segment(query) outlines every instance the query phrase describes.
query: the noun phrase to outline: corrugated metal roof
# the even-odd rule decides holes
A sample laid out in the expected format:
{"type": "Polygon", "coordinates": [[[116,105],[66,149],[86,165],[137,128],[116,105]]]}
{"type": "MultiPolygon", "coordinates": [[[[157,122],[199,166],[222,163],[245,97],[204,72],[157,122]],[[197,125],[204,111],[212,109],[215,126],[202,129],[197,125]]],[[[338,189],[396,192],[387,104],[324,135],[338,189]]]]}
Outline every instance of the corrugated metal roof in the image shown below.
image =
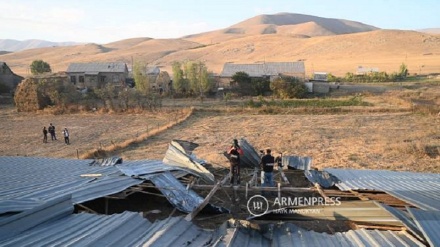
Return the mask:
{"type": "Polygon", "coordinates": [[[412,208],[407,208],[407,209],[412,217],[419,228],[423,233],[425,237],[431,246],[436,247],[440,246],[440,211],[425,211],[412,208]]]}
{"type": "Polygon", "coordinates": [[[222,226],[215,231],[201,229],[182,217],[174,217],[152,223],[142,217],[139,213],[131,212],[125,212],[121,214],[105,215],[99,215],[84,213],[72,214],[73,208],[69,196],[64,196],[47,202],[35,208],[7,218],[0,218],[0,246],[153,246],[238,246],[242,247],[249,246],[425,246],[409,234],[403,231],[353,230],[346,232],[331,234],[308,231],[290,223],[261,225],[259,230],[242,227],[230,227],[222,226]]]}
{"type": "Polygon", "coordinates": [[[396,232],[398,231],[360,230],[351,230],[347,232],[338,232],[334,234],[321,233],[305,230],[291,223],[287,223],[276,225],[269,225],[266,227],[262,227],[258,230],[241,227],[229,229],[224,233],[226,235],[215,246],[238,246],[242,247],[251,246],[302,246],[306,247],[313,246],[354,246],[352,247],[362,246],[426,246],[425,245],[404,231],[396,232]]]}
{"type": "Polygon", "coordinates": [[[326,205],[320,204],[316,202],[301,202],[305,205],[303,205],[298,201],[298,205],[284,206],[280,209],[278,208],[272,209],[267,213],[258,217],[251,217],[247,219],[270,220],[336,220],[367,223],[366,222],[374,224],[398,226],[403,226],[400,220],[391,213],[382,207],[375,201],[334,201],[334,203],[329,203],[326,205]]]}
{"type": "Polygon", "coordinates": [[[66,72],[69,73],[89,73],[106,72],[113,72],[122,73],[129,72],[125,63],[117,62],[106,62],[104,63],[71,63],[68,67],[66,72]]]}
{"type": "Polygon", "coordinates": [[[114,166],[98,166],[90,165],[91,160],[57,159],[51,158],[29,157],[0,157],[0,213],[11,212],[19,212],[33,207],[40,204],[45,201],[64,195],[72,194],[72,199],[74,203],[79,203],[119,192],[131,186],[140,184],[144,181],[125,176],[114,166]]]}
{"type": "Polygon", "coordinates": [[[242,138],[238,141],[239,147],[243,150],[243,154],[240,158],[241,166],[244,167],[249,167],[251,168],[258,167],[261,159],[260,155],[259,155],[255,149],[246,139],[242,138]]]}
{"type": "Polygon", "coordinates": [[[325,170],[340,180],[336,185],[340,189],[344,191],[351,190],[374,190],[386,192],[406,202],[426,210],[433,210],[440,211],[440,174],[405,172],[400,172],[384,170],[368,170],[338,169],[328,168],[323,170],[325,170]]]}
{"type": "Polygon", "coordinates": [[[168,165],[156,160],[130,161],[114,166],[116,159],[111,159],[103,163],[87,160],[78,160],[20,157],[0,157],[0,213],[11,212],[19,212],[37,206],[46,201],[60,196],[72,194],[72,201],[76,204],[120,192],[132,186],[142,184],[145,179],[152,180],[168,198],[180,211],[191,212],[203,199],[193,192],[188,190],[172,175],[166,171],[181,171],[176,175],[181,176],[185,173],[191,172],[197,175],[200,173],[192,171],[192,167],[184,167],[168,165]],[[157,176],[140,177],[147,174],[162,174],[157,176]],[[162,189],[167,187],[175,188],[171,192],[162,189]]]}
{"type": "MultiPolygon", "coordinates": [[[[162,172],[176,170],[182,170],[182,168],[175,166],[173,166],[166,164],[159,160],[144,160],[142,161],[129,161],[131,162],[121,164],[116,166],[121,172],[128,176],[135,177],[139,177],[140,175],[157,173],[162,172]]],[[[185,171],[186,175],[188,172],[185,171]]]]}
{"type": "Polygon", "coordinates": [[[324,188],[329,188],[335,185],[336,177],[335,179],[332,175],[325,171],[311,170],[306,170],[304,173],[306,177],[310,182],[314,184],[317,183],[324,188]]]}
{"type": "Polygon", "coordinates": [[[247,73],[251,77],[274,76],[281,74],[304,74],[305,72],[304,62],[301,61],[297,62],[272,62],[253,64],[243,64],[225,63],[222,71],[220,75],[222,77],[231,77],[238,72],[243,72],[247,73]]]}
{"type": "MultiPolygon", "coordinates": [[[[73,212],[73,206],[70,195],[66,195],[50,200],[47,204],[46,202],[33,208],[17,214],[7,217],[0,219],[0,241],[17,235],[45,222],[56,220],[63,217],[67,216],[73,212]]],[[[0,244],[1,246],[5,245],[0,244]]]]}
{"type": "Polygon", "coordinates": [[[200,177],[206,182],[213,184],[215,179],[213,174],[209,171],[202,165],[202,161],[194,157],[185,151],[185,148],[177,141],[173,140],[169,145],[164,158],[163,162],[171,166],[175,166],[187,171],[200,177]]]}
{"type": "Polygon", "coordinates": [[[160,190],[163,195],[165,195],[169,202],[173,205],[179,210],[183,212],[189,213],[193,211],[198,206],[203,202],[203,198],[190,189],[187,190],[185,186],[170,173],[168,172],[163,173],[140,176],[144,179],[149,180],[160,190]]]}
{"type": "Polygon", "coordinates": [[[290,156],[289,156],[283,156],[282,159],[282,163],[283,167],[289,167],[300,170],[309,170],[311,169],[312,159],[311,157],[290,156]]]}
{"type": "Polygon", "coordinates": [[[378,205],[379,205],[392,214],[395,218],[400,220],[401,221],[403,225],[405,225],[407,229],[414,233],[416,235],[420,237],[423,237],[423,234],[417,226],[414,221],[409,214],[403,211],[396,208],[394,208],[385,204],[378,203],[378,205]]]}
{"type": "Polygon", "coordinates": [[[39,207],[16,215],[0,221],[0,246],[114,246],[204,246],[210,244],[213,236],[212,231],[201,230],[191,222],[186,221],[181,216],[151,223],[137,212],[125,212],[120,214],[106,215],[97,215],[85,213],[71,214],[73,210],[72,203],[67,196],[58,199],[50,201],[39,207]]]}

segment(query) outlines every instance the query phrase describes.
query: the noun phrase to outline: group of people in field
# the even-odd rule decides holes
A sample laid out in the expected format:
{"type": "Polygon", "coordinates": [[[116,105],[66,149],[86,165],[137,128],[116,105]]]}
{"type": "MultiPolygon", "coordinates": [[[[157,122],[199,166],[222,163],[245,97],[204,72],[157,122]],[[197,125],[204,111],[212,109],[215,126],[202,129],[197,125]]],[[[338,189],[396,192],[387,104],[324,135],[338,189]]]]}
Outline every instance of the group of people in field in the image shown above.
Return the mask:
{"type": "MultiPolygon", "coordinates": [[[[50,134],[51,138],[52,141],[57,140],[56,135],[56,129],[55,127],[51,122],[47,128],[44,125],[42,132],[43,130],[43,143],[47,143],[48,141],[48,134],[50,134]]],[[[62,132],[64,139],[66,145],[70,144],[70,136],[69,132],[67,128],[64,128],[62,132]]]]}
{"type": "MultiPolygon", "coordinates": [[[[274,187],[273,173],[275,162],[281,167],[281,158],[279,157],[275,158],[271,153],[271,149],[267,149],[265,154],[261,150],[261,159],[259,164],[260,168],[264,173],[264,181],[262,186],[267,187],[274,187]]],[[[237,139],[234,139],[232,144],[227,153],[229,155],[230,167],[231,179],[230,181],[232,185],[240,185],[240,156],[245,155],[242,149],[239,145],[237,139]]]]}

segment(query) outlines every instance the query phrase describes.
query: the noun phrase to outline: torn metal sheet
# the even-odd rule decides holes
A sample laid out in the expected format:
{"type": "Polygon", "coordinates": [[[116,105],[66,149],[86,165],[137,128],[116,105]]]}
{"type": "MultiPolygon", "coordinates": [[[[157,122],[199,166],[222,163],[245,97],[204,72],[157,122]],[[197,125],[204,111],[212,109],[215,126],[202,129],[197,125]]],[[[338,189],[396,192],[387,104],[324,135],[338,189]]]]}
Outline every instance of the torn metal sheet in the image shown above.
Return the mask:
{"type": "Polygon", "coordinates": [[[151,181],[161,192],[167,198],[169,202],[173,205],[179,210],[183,212],[189,213],[193,211],[196,207],[202,203],[203,198],[201,197],[191,189],[187,190],[185,186],[170,173],[168,172],[163,173],[139,176],[143,179],[151,181]]]}
{"type": "Polygon", "coordinates": [[[114,166],[97,166],[89,165],[92,160],[67,159],[32,157],[0,157],[0,212],[2,213],[23,211],[60,196],[72,194],[72,198],[73,203],[78,203],[98,198],[120,192],[131,186],[141,184],[143,180],[136,179],[122,175],[121,171],[114,166]],[[86,174],[101,174],[98,176],[83,176],[86,174]],[[15,207],[10,207],[13,201],[15,207]]]}
{"type": "Polygon", "coordinates": [[[311,170],[305,170],[304,173],[307,179],[313,184],[318,183],[321,187],[325,188],[329,188],[334,186],[337,179],[333,176],[329,174],[329,173],[325,171],[311,170]]]}
{"type": "Polygon", "coordinates": [[[288,167],[289,169],[304,170],[306,171],[311,169],[312,159],[311,157],[290,156],[289,156],[282,156],[282,166],[284,167],[288,167]]]}
{"type": "Polygon", "coordinates": [[[378,205],[379,205],[392,214],[395,218],[400,220],[409,231],[420,237],[424,237],[422,233],[411,217],[408,213],[393,207],[386,205],[387,204],[378,203],[378,205]]]}
{"type": "Polygon", "coordinates": [[[251,246],[359,246],[423,246],[425,245],[404,231],[353,230],[331,234],[308,231],[290,223],[286,223],[259,225],[255,228],[246,227],[239,224],[232,226],[225,224],[214,231],[202,229],[181,217],[172,217],[152,223],[142,217],[140,213],[131,212],[109,215],[98,215],[86,213],[72,214],[73,207],[68,197],[62,197],[58,199],[49,201],[39,207],[19,214],[0,221],[0,246],[162,246],[238,246],[242,247],[251,246]]]}
{"type": "Polygon", "coordinates": [[[171,166],[176,166],[186,170],[189,172],[198,176],[208,183],[213,184],[215,180],[214,175],[206,169],[198,159],[194,159],[191,154],[187,153],[180,143],[176,141],[172,141],[169,145],[168,149],[163,160],[163,162],[171,166]]]}
{"type": "Polygon", "coordinates": [[[246,139],[242,138],[237,142],[243,151],[243,155],[240,158],[242,167],[246,167],[250,168],[259,167],[260,162],[261,158],[259,154],[255,149],[246,139]]]}
{"type": "Polygon", "coordinates": [[[372,246],[425,246],[423,243],[404,231],[390,231],[368,230],[363,229],[357,230],[352,230],[345,232],[338,232],[334,234],[320,233],[303,229],[290,223],[261,225],[257,228],[253,228],[241,226],[226,228],[226,230],[219,228],[223,236],[214,246],[236,246],[245,247],[250,246],[254,247],[263,246],[334,246],[343,247],[372,246]]]}
{"type": "MultiPolygon", "coordinates": [[[[189,213],[195,209],[205,200],[192,190],[187,188],[169,172],[164,172],[159,174],[141,175],[140,178],[151,181],[156,187],[167,199],[172,205],[176,207],[179,211],[189,213]]],[[[210,213],[228,213],[229,210],[208,204],[206,209],[209,209],[210,213]]]]}
{"type": "Polygon", "coordinates": [[[185,220],[181,217],[168,218],[164,220],[151,223],[139,213],[127,211],[121,214],[105,215],[98,215],[86,213],[73,214],[73,206],[68,196],[49,201],[38,207],[4,219],[0,217],[0,246],[87,246],[209,246],[213,241],[213,232],[201,229],[191,222],[185,220]]]}
{"type": "Polygon", "coordinates": [[[440,211],[426,211],[407,207],[408,211],[418,227],[422,232],[426,239],[430,245],[435,247],[440,246],[440,211]]]}
{"type": "Polygon", "coordinates": [[[395,216],[373,201],[342,201],[334,200],[327,202],[315,202],[315,205],[286,206],[271,210],[266,214],[259,217],[252,217],[253,220],[334,220],[339,221],[366,222],[380,225],[403,226],[400,220],[394,217],[395,216]]]}
{"type": "Polygon", "coordinates": [[[440,211],[440,174],[428,173],[402,172],[383,170],[363,170],[326,168],[324,170],[328,172],[339,180],[339,182],[335,184],[338,188],[344,191],[353,190],[373,190],[386,192],[410,204],[426,210],[431,210],[440,211]]]}

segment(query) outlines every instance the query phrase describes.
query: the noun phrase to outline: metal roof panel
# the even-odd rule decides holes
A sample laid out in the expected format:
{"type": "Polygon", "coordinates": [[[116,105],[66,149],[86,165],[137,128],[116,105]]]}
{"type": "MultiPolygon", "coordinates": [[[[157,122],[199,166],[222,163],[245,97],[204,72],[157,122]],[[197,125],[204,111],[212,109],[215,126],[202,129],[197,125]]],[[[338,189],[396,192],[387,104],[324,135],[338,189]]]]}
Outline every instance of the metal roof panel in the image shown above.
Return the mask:
{"type": "Polygon", "coordinates": [[[99,72],[113,72],[122,73],[129,72],[125,63],[117,62],[103,62],[101,63],[71,63],[68,67],[66,72],[69,73],[89,73],[87,74],[93,73],[95,74],[99,72]]]}
{"type": "Polygon", "coordinates": [[[431,246],[440,246],[440,233],[439,235],[440,227],[440,211],[427,211],[411,208],[407,208],[407,209],[412,217],[419,228],[423,233],[426,239],[431,246]]]}
{"type": "Polygon", "coordinates": [[[373,190],[386,192],[400,199],[425,210],[433,210],[440,211],[440,174],[428,173],[402,172],[383,170],[365,170],[343,169],[326,168],[324,170],[336,177],[340,181],[335,185],[343,191],[352,190],[373,190]]]}

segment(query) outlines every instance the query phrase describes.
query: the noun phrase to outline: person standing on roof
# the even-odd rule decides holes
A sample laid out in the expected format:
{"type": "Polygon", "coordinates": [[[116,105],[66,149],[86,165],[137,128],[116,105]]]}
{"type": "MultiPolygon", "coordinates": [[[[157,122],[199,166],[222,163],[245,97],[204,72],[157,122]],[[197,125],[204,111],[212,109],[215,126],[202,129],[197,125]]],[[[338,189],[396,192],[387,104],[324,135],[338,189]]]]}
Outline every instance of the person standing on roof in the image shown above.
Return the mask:
{"type": "Polygon", "coordinates": [[[243,155],[243,151],[239,145],[237,139],[234,139],[232,144],[230,148],[227,153],[229,155],[230,167],[231,178],[230,183],[233,185],[239,185],[240,183],[240,155],[243,155]]]}
{"type": "Polygon", "coordinates": [[[273,171],[275,160],[275,159],[271,154],[271,149],[266,149],[266,155],[264,155],[261,159],[260,165],[262,170],[264,171],[264,181],[263,186],[266,187],[272,187],[274,186],[273,175],[273,171]]]}

